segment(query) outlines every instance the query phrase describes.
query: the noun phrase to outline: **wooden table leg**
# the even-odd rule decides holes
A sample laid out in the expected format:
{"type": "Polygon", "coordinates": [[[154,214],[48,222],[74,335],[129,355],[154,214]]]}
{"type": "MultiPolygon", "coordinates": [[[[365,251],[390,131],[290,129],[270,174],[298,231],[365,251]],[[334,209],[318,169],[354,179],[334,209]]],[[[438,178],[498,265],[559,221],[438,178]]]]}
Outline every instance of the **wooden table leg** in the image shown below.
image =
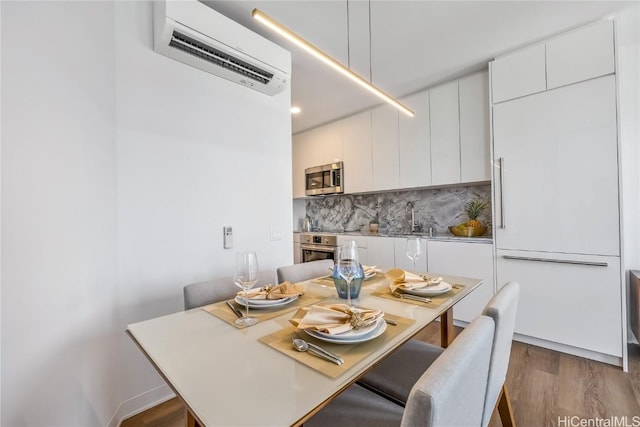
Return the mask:
{"type": "Polygon", "coordinates": [[[440,316],[441,322],[440,321],[441,331],[441,347],[446,348],[451,344],[455,336],[455,332],[453,322],[453,308],[450,308],[440,316]]]}
{"type": "Polygon", "coordinates": [[[515,427],[515,421],[512,407],[511,402],[506,389],[504,385],[503,385],[498,402],[498,411],[503,427],[515,427]]]}
{"type": "Polygon", "coordinates": [[[187,414],[186,421],[186,427],[202,427],[196,419],[188,409],[186,409],[186,416],[187,414]]]}

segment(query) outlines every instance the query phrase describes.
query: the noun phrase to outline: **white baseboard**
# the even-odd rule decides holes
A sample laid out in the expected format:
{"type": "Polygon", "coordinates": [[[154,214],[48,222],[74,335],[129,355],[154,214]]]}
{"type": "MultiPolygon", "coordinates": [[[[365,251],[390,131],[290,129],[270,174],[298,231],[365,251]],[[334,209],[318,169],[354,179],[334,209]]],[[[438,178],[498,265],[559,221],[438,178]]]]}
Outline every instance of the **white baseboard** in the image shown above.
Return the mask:
{"type": "Polygon", "coordinates": [[[552,342],[515,333],[513,340],[549,349],[560,352],[569,354],[588,359],[609,364],[620,367],[623,367],[623,359],[619,357],[592,351],[563,344],[552,342]]]}
{"type": "Polygon", "coordinates": [[[171,389],[165,384],[150,390],[142,393],[120,404],[118,408],[107,425],[107,427],[119,427],[123,420],[142,412],[150,408],[166,401],[176,396],[171,389]]]}

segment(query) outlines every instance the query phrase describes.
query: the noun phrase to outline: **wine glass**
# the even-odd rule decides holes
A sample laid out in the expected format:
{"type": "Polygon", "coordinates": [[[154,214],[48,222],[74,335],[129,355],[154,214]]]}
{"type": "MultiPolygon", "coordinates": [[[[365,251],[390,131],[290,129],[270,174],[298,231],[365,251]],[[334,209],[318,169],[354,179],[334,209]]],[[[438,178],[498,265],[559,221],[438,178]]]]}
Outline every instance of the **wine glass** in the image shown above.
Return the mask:
{"type": "Polygon", "coordinates": [[[340,248],[337,269],[339,275],[345,280],[347,287],[347,302],[350,308],[352,307],[351,298],[351,282],[359,272],[358,251],[355,240],[347,242],[340,248]]]}
{"type": "Polygon", "coordinates": [[[409,259],[413,262],[413,269],[415,273],[415,268],[416,260],[420,258],[421,252],[421,242],[419,237],[408,237],[407,242],[406,254],[409,259]]]}
{"type": "Polygon", "coordinates": [[[243,317],[235,320],[235,324],[239,326],[249,326],[257,323],[257,319],[249,317],[249,305],[248,290],[252,288],[258,281],[258,267],[257,256],[255,252],[245,252],[236,254],[236,268],[233,280],[235,284],[244,290],[245,299],[246,315],[243,317]]]}

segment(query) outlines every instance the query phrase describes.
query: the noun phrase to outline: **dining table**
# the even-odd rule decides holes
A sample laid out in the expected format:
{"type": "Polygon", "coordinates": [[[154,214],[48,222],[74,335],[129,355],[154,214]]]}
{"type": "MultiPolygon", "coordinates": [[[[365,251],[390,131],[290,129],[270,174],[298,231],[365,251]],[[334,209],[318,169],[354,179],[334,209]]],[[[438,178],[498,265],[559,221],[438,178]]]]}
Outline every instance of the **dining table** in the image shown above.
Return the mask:
{"type": "MultiPolygon", "coordinates": [[[[258,324],[239,329],[233,322],[236,317],[226,301],[163,316],[127,325],[127,333],[187,409],[187,426],[300,426],[329,402],[395,350],[432,322],[440,319],[441,345],[447,347],[454,338],[453,314],[454,306],[481,285],[481,279],[426,273],[432,276],[439,276],[453,287],[449,292],[431,298],[429,303],[393,296],[388,281],[383,274],[369,282],[363,281],[359,297],[352,300],[354,306],[381,310],[389,323],[384,322],[367,338],[357,338],[345,341],[319,338],[295,327],[290,320],[304,307],[344,304],[346,300],[340,299],[330,278],[318,278],[303,282],[305,293],[291,303],[263,310],[250,307],[250,315],[258,318],[258,324]],[[294,335],[342,357],[345,363],[338,365],[308,352],[297,352],[292,344],[294,335]]],[[[244,308],[232,299],[230,303],[244,312],[244,308]]]]}

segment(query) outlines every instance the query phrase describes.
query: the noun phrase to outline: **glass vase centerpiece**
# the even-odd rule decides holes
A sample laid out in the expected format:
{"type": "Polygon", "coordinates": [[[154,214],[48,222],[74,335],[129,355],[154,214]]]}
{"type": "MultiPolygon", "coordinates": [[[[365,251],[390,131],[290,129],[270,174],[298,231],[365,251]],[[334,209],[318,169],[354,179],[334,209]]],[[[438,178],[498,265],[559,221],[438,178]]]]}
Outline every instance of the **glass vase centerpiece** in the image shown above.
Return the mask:
{"type": "Polygon", "coordinates": [[[333,271],[332,276],[339,298],[347,299],[351,307],[351,299],[358,298],[364,277],[364,271],[358,260],[358,249],[355,241],[349,241],[339,248],[339,254],[338,261],[335,265],[333,271]]]}

